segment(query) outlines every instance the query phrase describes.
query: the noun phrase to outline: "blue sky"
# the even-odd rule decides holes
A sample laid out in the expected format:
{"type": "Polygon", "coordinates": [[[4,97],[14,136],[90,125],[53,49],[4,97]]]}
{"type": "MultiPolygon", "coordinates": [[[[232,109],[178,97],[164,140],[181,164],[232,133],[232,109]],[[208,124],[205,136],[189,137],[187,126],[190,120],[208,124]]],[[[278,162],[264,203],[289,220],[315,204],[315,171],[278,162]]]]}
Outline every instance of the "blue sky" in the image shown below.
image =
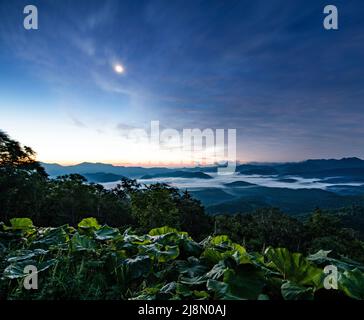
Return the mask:
{"type": "Polygon", "coordinates": [[[328,2],[319,0],[193,1],[130,1],[54,0],[10,1],[0,0],[1,27],[0,32],[0,128],[37,151],[40,160],[65,163],[88,161],[99,161],[117,163],[135,163],[135,157],[124,151],[130,147],[122,144],[120,128],[148,127],[151,120],[160,120],[161,126],[175,128],[237,128],[238,158],[242,161],[279,161],[352,156],[364,157],[364,2],[357,0],[337,0],[328,2]],[[322,25],[324,6],[328,4],[336,4],[339,11],[339,31],[325,31],[322,25]],[[23,27],[23,7],[29,3],[37,5],[39,13],[39,30],[26,31],[23,27]],[[121,75],[114,72],[114,64],[122,64],[126,71],[121,75]]]}

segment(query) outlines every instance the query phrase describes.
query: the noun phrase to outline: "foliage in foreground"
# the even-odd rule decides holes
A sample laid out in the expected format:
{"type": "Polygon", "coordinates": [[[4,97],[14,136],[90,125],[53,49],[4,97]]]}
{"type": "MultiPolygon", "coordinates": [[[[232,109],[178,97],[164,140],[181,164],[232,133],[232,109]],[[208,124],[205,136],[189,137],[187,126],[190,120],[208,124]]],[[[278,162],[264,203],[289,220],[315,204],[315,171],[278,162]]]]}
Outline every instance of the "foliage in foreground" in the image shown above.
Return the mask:
{"type": "Polygon", "coordinates": [[[245,247],[232,242],[226,235],[210,236],[198,244],[188,234],[169,227],[156,228],[143,235],[134,234],[129,230],[124,231],[104,225],[100,226],[95,218],[88,218],[81,221],[76,229],[67,225],[55,228],[36,228],[30,219],[11,219],[10,227],[0,223],[0,299],[207,299],[283,299],[287,300],[328,298],[335,299],[349,298],[364,299],[364,266],[345,258],[337,259],[331,258],[329,251],[321,251],[307,257],[299,253],[291,253],[286,249],[268,247],[263,254],[246,251],[245,247]],[[39,290],[27,290],[23,288],[24,269],[25,265],[35,265],[39,273],[39,290]],[[323,288],[324,273],[323,268],[327,265],[335,265],[338,269],[338,290],[327,290],[323,288]]]}
{"type": "Polygon", "coordinates": [[[30,218],[38,226],[58,227],[67,224],[77,228],[77,223],[92,213],[100,223],[115,227],[132,228],[139,233],[145,233],[154,228],[164,225],[169,225],[188,232],[195,240],[200,241],[212,233],[228,235],[232,241],[242,244],[250,251],[263,252],[269,246],[286,248],[294,252],[298,251],[306,255],[314,253],[320,249],[329,250],[364,263],[364,208],[353,207],[333,212],[324,212],[318,210],[304,220],[294,219],[283,214],[279,209],[271,208],[258,209],[254,212],[239,211],[241,214],[208,216],[205,212],[201,202],[193,198],[190,194],[163,184],[142,185],[133,180],[124,179],[114,189],[106,189],[101,185],[89,183],[83,176],[72,174],[50,179],[35,158],[35,153],[31,148],[23,146],[0,130],[0,220],[8,224],[12,218],[25,217],[30,218]]]}

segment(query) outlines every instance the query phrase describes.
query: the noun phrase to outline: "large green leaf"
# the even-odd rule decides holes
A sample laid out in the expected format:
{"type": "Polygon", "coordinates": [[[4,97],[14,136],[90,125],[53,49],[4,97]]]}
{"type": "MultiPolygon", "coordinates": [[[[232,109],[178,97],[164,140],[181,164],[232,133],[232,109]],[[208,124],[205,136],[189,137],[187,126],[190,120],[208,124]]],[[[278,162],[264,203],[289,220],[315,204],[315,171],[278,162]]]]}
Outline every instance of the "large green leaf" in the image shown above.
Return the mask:
{"type": "Polygon", "coordinates": [[[228,269],[228,266],[226,265],[224,260],[222,260],[213,266],[213,267],[207,274],[206,272],[206,277],[211,279],[218,280],[223,277],[223,276],[228,269]]]}
{"type": "Polygon", "coordinates": [[[208,300],[210,297],[209,293],[205,291],[194,290],[193,293],[194,299],[199,300],[208,300]]]}
{"type": "Polygon", "coordinates": [[[281,293],[284,299],[287,300],[313,300],[314,296],[312,287],[305,287],[297,285],[289,281],[286,281],[281,287],[281,293]]]}
{"type": "Polygon", "coordinates": [[[289,280],[299,285],[313,285],[317,288],[322,287],[323,283],[323,273],[322,269],[318,268],[309,262],[302,254],[298,253],[291,253],[285,248],[279,248],[275,249],[271,248],[268,248],[265,253],[265,256],[268,260],[267,267],[271,268],[279,272],[284,280],[289,280]]]}
{"type": "Polygon", "coordinates": [[[41,233],[39,238],[36,239],[38,240],[33,241],[32,245],[45,247],[56,246],[60,248],[63,244],[66,244],[69,240],[69,235],[66,230],[67,226],[60,226],[62,227],[54,228],[48,228],[41,233]]]}
{"type": "Polygon", "coordinates": [[[232,242],[227,235],[219,235],[212,238],[211,237],[210,244],[213,245],[224,245],[229,246],[232,242]]]}
{"type": "Polygon", "coordinates": [[[7,266],[4,271],[3,274],[4,278],[10,279],[14,279],[21,278],[25,277],[26,275],[24,272],[24,268],[28,265],[35,265],[36,263],[37,262],[32,260],[28,260],[26,261],[22,261],[17,263],[13,263],[7,266]]]}
{"type": "Polygon", "coordinates": [[[172,293],[176,291],[176,289],[177,285],[175,281],[168,283],[161,288],[159,292],[162,293],[172,293]]]}
{"type": "Polygon", "coordinates": [[[152,229],[149,233],[149,238],[152,242],[161,244],[166,245],[179,245],[181,241],[189,239],[189,235],[185,232],[181,232],[176,229],[166,226],[164,227],[152,229]]]}
{"type": "Polygon", "coordinates": [[[101,227],[95,218],[91,217],[90,217],[82,220],[78,225],[79,228],[83,230],[89,231],[90,230],[94,231],[100,229],[101,227]]]}
{"type": "Polygon", "coordinates": [[[8,230],[10,229],[14,230],[18,230],[27,231],[34,228],[34,226],[32,220],[28,218],[11,218],[10,221],[11,227],[8,227],[4,226],[4,229],[8,230]]]}
{"type": "MultiPolygon", "coordinates": [[[[214,298],[217,299],[223,299],[227,296],[229,288],[227,284],[223,282],[211,279],[210,278],[207,282],[207,288],[208,290],[213,292],[214,294],[214,298]]],[[[234,300],[236,299],[231,299],[234,300]]]]}
{"type": "Polygon", "coordinates": [[[147,255],[161,263],[176,259],[179,255],[179,247],[177,246],[170,246],[168,245],[164,246],[158,243],[154,243],[149,245],[140,246],[139,251],[139,252],[143,254],[147,254],[147,255]]]}
{"type": "Polygon", "coordinates": [[[223,281],[218,281],[214,279],[209,279],[207,282],[207,287],[209,290],[214,292],[215,299],[234,300],[239,299],[257,299],[261,295],[264,284],[264,274],[259,270],[252,265],[240,265],[235,269],[225,269],[223,276],[223,281]]]}
{"type": "Polygon", "coordinates": [[[243,299],[257,299],[262,292],[264,284],[264,273],[252,265],[246,264],[248,265],[240,265],[235,269],[228,269],[224,274],[224,282],[229,285],[229,291],[235,296],[239,297],[243,299]]]}
{"type": "Polygon", "coordinates": [[[362,300],[364,299],[364,274],[359,269],[355,269],[351,271],[346,271],[339,276],[338,286],[340,290],[350,297],[355,299],[362,300]]]}
{"type": "Polygon", "coordinates": [[[326,262],[330,259],[328,256],[331,252],[331,250],[320,250],[314,254],[309,255],[307,258],[307,260],[311,261],[317,264],[319,264],[328,263],[326,262]]]}
{"type": "Polygon", "coordinates": [[[45,271],[56,263],[56,259],[54,259],[39,263],[37,261],[31,260],[22,261],[15,263],[10,264],[9,266],[5,268],[3,275],[4,278],[9,279],[13,279],[22,278],[28,275],[24,273],[24,268],[27,266],[31,265],[36,267],[38,272],[39,273],[45,271]]]}
{"type": "Polygon", "coordinates": [[[245,248],[238,244],[234,243],[225,235],[219,235],[221,236],[216,236],[208,239],[203,242],[205,249],[201,255],[211,263],[215,264],[224,259],[229,257],[233,257],[238,263],[250,263],[250,259],[246,252],[245,248]]]}
{"type": "Polygon", "coordinates": [[[206,248],[201,255],[201,257],[203,257],[208,261],[213,264],[215,264],[222,260],[223,260],[230,257],[235,259],[234,260],[238,263],[244,264],[247,263],[251,263],[249,256],[242,250],[246,250],[242,247],[240,246],[236,248],[235,250],[233,246],[233,249],[224,251],[220,249],[216,248],[206,248]]]}
{"type": "Polygon", "coordinates": [[[102,226],[101,228],[94,232],[95,238],[98,240],[104,241],[107,240],[114,240],[121,237],[120,231],[118,229],[109,227],[110,226],[102,226]]]}
{"type": "Polygon", "coordinates": [[[169,233],[165,234],[156,236],[149,236],[149,240],[150,239],[152,243],[157,243],[163,245],[175,245],[179,246],[182,240],[182,235],[177,233],[169,233]]]}
{"type": "Polygon", "coordinates": [[[26,230],[34,227],[32,220],[28,218],[14,218],[10,220],[11,226],[14,230],[20,229],[18,230],[26,230]]]}
{"type": "Polygon", "coordinates": [[[117,269],[117,272],[123,282],[129,282],[133,280],[137,279],[143,276],[145,277],[148,276],[151,271],[152,266],[151,259],[147,256],[138,256],[134,258],[125,259],[121,260],[119,265],[117,269]]]}
{"type": "Polygon", "coordinates": [[[182,297],[184,299],[188,298],[192,296],[193,292],[188,285],[180,283],[177,283],[176,286],[176,293],[182,297]]]}
{"type": "Polygon", "coordinates": [[[21,261],[25,260],[29,260],[36,257],[40,256],[44,256],[49,252],[46,250],[41,249],[27,250],[23,250],[25,249],[22,250],[14,251],[9,254],[6,259],[8,263],[12,263],[21,261]]]}
{"type": "Polygon", "coordinates": [[[95,241],[84,235],[79,235],[77,232],[72,238],[70,243],[71,245],[72,250],[77,251],[91,251],[95,250],[97,246],[96,245],[95,241]]]}
{"type": "Polygon", "coordinates": [[[339,259],[329,257],[330,251],[319,250],[317,253],[308,256],[307,258],[308,260],[313,262],[318,265],[324,267],[328,265],[335,265],[338,269],[340,271],[348,271],[352,270],[356,268],[361,269],[359,270],[364,271],[364,266],[358,262],[353,260],[346,257],[342,257],[339,259]]]}
{"type": "Polygon", "coordinates": [[[152,243],[152,241],[149,236],[150,235],[138,235],[131,233],[130,228],[126,230],[125,230],[122,236],[122,238],[123,242],[132,245],[143,245],[152,243]]]}
{"type": "Polygon", "coordinates": [[[196,242],[188,238],[183,238],[180,243],[180,247],[183,251],[185,255],[189,256],[200,257],[201,254],[203,250],[202,246],[196,242]]]}
{"type": "Polygon", "coordinates": [[[208,290],[213,292],[213,298],[219,300],[244,300],[241,297],[233,295],[230,290],[229,286],[227,283],[211,279],[210,278],[207,282],[207,288],[208,290]]]}
{"type": "Polygon", "coordinates": [[[201,276],[207,272],[208,270],[207,266],[203,265],[200,260],[194,257],[190,257],[186,260],[182,260],[176,261],[177,269],[179,273],[183,276],[192,278],[194,277],[201,276]]]}
{"type": "Polygon", "coordinates": [[[151,232],[147,233],[151,236],[155,236],[164,235],[170,233],[178,233],[178,231],[177,229],[166,226],[158,228],[156,228],[149,231],[151,232]]]}
{"type": "Polygon", "coordinates": [[[218,251],[217,249],[211,248],[206,248],[201,255],[201,257],[205,258],[207,261],[213,264],[217,264],[218,262],[222,260],[226,257],[231,256],[232,254],[231,252],[227,252],[229,253],[218,251]]]}

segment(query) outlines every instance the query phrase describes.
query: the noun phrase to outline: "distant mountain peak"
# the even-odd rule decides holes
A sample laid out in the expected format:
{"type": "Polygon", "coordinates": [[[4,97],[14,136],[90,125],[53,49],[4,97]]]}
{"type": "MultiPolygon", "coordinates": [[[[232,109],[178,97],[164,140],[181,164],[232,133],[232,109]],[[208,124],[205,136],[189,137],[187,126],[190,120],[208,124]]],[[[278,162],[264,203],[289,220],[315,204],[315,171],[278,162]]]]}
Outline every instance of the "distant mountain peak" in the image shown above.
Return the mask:
{"type": "MultiPolygon", "coordinates": [[[[300,162],[320,162],[334,161],[338,162],[341,161],[360,162],[364,161],[364,160],[361,159],[357,157],[344,157],[340,159],[331,158],[329,159],[310,159],[300,162]]],[[[294,163],[293,161],[292,163],[294,163]]]]}
{"type": "Polygon", "coordinates": [[[364,160],[361,159],[357,157],[345,157],[340,160],[342,161],[355,161],[359,162],[364,161],[364,160]]]}

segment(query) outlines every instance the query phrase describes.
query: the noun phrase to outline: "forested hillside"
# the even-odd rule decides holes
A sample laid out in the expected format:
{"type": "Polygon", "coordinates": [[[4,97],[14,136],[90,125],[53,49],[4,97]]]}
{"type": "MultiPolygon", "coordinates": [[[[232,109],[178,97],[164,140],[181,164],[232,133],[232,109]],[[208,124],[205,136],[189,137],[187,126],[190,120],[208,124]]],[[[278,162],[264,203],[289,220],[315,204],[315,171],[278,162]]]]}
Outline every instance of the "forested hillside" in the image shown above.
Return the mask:
{"type": "Polygon", "coordinates": [[[282,299],[363,298],[364,278],[363,208],[353,206],[333,211],[323,211],[318,208],[310,215],[293,218],[282,213],[279,208],[269,208],[233,215],[226,215],[222,212],[212,217],[206,214],[201,202],[193,198],[190,194],[163,184],[141,185],[134,180],[123,179],[117,187],[107,190],[100,185],[86,182],[84,176],[72,174],[50,179],[37,161],[33,150],[18,143],[0,131],[0,233],[0,271],[1,275],[0,298],[7,299],[25,298],[124,299],[282,299]],[[35,263],[42,274],[41,290],[34,296],[22,289],[23,265],[35,263]],[[323,268],[328,263],[337,265],[340,272],[339,290],[330,295],[322,286],[323,268]]]}

